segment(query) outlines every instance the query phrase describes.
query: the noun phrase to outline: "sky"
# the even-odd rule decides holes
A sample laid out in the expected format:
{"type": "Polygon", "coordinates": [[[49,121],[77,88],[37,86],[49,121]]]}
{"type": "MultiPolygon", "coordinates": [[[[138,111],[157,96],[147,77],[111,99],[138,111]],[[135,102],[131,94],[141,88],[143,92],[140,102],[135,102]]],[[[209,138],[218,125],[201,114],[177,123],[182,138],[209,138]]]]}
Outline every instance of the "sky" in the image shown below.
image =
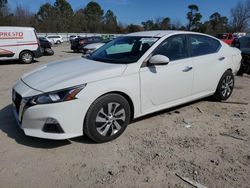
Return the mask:
{"type": "MultiPolygon", "coordinates": [[[[104,11],[110,9],[114,12],[117,17],[118,21],[124,24],[139,24],[143,21],[151,19],[156,20],[154,19],[165,17],[170,17],[172,21],[177,21],[182,23],[180,24],[187,24],[186,16],[187,10],[188,12],[187,6],[191,4],[195,4],[199,6],[201,14],[203,15],[203,21],[208,19],[211,14],[218,11],[221,15],[226,16],[230,19],[230,12],[231,8],[235,6],[240,0],[96,0],[101,6],[104,11]]],[[[55,0],[8,0],[9,5],[12,10],[18,5],[20,5],[29,8],[32,12],[36,12],[43,3],[49,2],[53,4],[55,0]]],[[[89,0],[68,0],[74,10],[81,9],[79,8],[85,7],[89,0]]]]}

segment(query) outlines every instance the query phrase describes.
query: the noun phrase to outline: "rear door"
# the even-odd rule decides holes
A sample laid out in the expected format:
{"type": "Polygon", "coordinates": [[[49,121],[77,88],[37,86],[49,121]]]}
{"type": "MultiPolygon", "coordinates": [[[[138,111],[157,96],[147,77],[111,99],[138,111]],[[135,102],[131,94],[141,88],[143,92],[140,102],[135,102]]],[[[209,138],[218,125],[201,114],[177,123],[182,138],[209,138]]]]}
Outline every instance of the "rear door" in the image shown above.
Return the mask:
{"type": "Polygon", "coordinates": [[[210,37],[202,35],[197,34],[197,35],[193,34],[191,35],[187,35],[188,37],[189,44],[190,54],[192,58],[194,69],[193,94],[193,95],[212,92],[216,87],[218,83],[218,79],[221,77],[222,73],[224,70],[224,63],[226,59],[220,51],[221,45],[219,41],[210,37]]]}

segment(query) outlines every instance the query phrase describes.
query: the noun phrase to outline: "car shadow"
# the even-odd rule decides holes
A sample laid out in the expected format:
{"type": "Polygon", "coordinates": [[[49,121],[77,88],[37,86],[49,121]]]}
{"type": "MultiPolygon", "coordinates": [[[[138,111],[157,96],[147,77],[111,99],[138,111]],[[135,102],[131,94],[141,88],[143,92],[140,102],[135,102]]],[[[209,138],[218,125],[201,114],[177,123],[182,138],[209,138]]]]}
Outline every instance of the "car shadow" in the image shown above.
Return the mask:
{"type": "Polygon", "coordinates": [[[212,97],[208,97],[206,98],[205,98],[194,101],[180,105],[171,108],[165,109],[155,112],[152,113],[135,119],[131,121],[131,124],[144,120],[154,117],[159,116],[165,114],[171,115],[174,114],[178,114],[182,113],[180,111],[181,108],[192,105],[197,103],[198,104],[200,102],[206,101],[211,102],[217,102],[219,101],[215,101],[212,97]]]}
{"type": "Polygon", "coordinates": [[[0,110],[0,130],[5,133],[9,138],[13,139],[19,144],[34,148],[49,149],[55,148],[67,145],[72,143],[68,140],[50,140],[37,138],[26,136],[23,131],[19,128],[12,112],[12,105],[7,105],[7,106],[0,110]]]}
{"type": "MultiPolygon", "coordinates": [[[[15,64],[25,65],[19,62],[21,61],[17,60],[5,60],[7,61],[2,61],[0,64],[1,65],[17,65],[15,64]]],[[[37,63],[40,61],[35,60],[34,59],[32,63],[37,63]]]]}

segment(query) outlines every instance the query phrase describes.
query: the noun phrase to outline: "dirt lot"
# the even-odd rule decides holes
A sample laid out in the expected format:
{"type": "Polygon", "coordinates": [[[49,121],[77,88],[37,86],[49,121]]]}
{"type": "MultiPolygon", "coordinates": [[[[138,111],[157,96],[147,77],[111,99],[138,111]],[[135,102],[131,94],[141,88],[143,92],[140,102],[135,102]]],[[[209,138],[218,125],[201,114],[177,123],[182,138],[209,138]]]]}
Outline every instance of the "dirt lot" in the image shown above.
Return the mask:
{"type": "Polygon", "coordinates": [[[250,105],[245,103],[250,103],[250,76],[237,77],[235,90],[228,103],[221,103],[213,102],[207,99],[151,115],[137,120],[130,124],[124,134],[118,139],[112,142],[103,144],[95,144],[85,137],[81,137],[63,141],[54,141],[28,137],[17,127],[11,110],[11,89],[16,80],[23,74],[42,64],[55,60],[80,55],[69,52],[69,46],[64,45],[54,48],[56,54],[51,57],[41,57],[36,63],[29,65],[22,65],[15,62],[1,63],[0,70],[0,188],[6,188],[17,187],[21,188],[34,187],[38,188],[55,187],[175,187],[193,187],[179,178],[176,174],[209,187],[250,187],[250,105]],[[241,104],[236,104],[232,102],[244,102],[241,104]]]}

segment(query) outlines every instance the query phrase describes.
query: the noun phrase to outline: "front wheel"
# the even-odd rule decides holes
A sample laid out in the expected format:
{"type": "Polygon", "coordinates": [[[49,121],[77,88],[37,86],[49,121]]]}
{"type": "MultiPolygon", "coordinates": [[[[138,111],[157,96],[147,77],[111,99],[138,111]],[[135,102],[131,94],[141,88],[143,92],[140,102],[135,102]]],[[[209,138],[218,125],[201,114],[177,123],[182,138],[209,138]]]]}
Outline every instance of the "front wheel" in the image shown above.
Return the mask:
{"type": "Polygon", "coordinates": [[[21,53],[19,57],[20,61],[24,64],[29,64],[33,62],[34,58],[34,56],[32,52],[28,51],[25,51],[21,53]]]}
{"type": "Polygon", "coordinates": [[[113,140],[121,135],[125,130],[130,120],[130,108],[129,104],[125,98],[120,95],[116,94],[108,94],[97,99],[90,107],[86,116],[84,127],[84,133],[94,141],[100,143],[107,142],[113,140]]]}
{"type": "Polygon", "coordinates": [[[214,98],[219,101],[226,100],[231,96],[234,86],[234,77],[233,73],[229,70],[227,70],[223,75],[220,80],[219,85],[218,83],[217,89],[214,95],[214,98]]]}

